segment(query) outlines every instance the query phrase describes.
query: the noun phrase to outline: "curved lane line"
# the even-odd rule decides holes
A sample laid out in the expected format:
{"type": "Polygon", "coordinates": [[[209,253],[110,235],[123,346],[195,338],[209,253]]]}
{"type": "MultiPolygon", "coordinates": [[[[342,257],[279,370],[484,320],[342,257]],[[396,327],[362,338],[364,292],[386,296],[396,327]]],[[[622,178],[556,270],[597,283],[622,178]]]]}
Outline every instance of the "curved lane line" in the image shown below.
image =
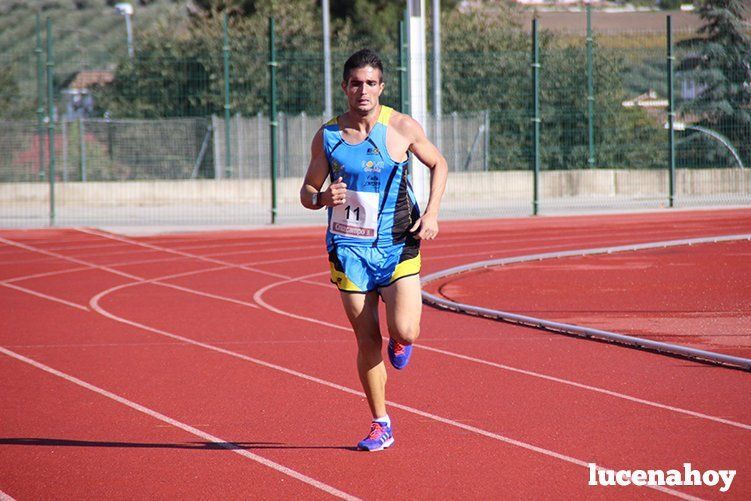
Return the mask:
{"type": "MultiPolygon", "coordinates": [[[[485,360],[428,346],[423,344],[419,348],[447,356],[551,381],[628,400],[635,402],[689,415],[745,429],[751,429],[751,425],[733,421],[639,398],[569,380],[485,360]]],[[[246,306],[258,308],[256,304],[248,303],[224,296],[216,295],[157,281],[186,276],[236,267],[244,269],[242,265],[228,263],[217,267],[157,277],[152,279],[143,279],[136,277],[136,281],[113,287],[100,293],[99,298],[124,288],[151,283],[169,287],[186,292],[246,306]]],[[[315,281],[307,280],[307,278],[327,275],[329,272],[318,272],[297,278],[287,277],[283,281],[271,284],[256,292],[253,299],[261,302],[263,307],[275,313],[337,329],[352,332],[351,328],[283,311],[270,305],[261,299],[262,294],[271,288],[291,282],[298,282],[316,286],[329,287],[329,284],[315,281]]],[[[76,259],[79,264],[84,263],[94,269],[98,266],[76,259]]],[[[28,246],[29,250],[37,251],[32,247],[28,246]]],[[[70,259],[61,255],[62,259],[70,259]]],[[[57,298],[48,297],[56,301],[57,298]]]]}
{"type": "MultiPolygon", "coordinates": [[[[272,363],[188,338],[143,324],[120,317],[106,310],[99,305],[100,300],[110,291],[103,291],[92,298],[89,304],[93,310],[112,320],[160,335],[237,358],[296,377],[347,393],[362,398],[366,398],[364,393],[342,385],[272,363]]],[[[588,462],[557,452],[514,439],[447,418],[432,414],[410,406],[390,401],[386,401],[390,406],[410,413],[489,438],[577,465],[586,468],[590,467],[588,462]]],[[[680,498],[693,500],[700,499],[675,490],[660,486],[647,486],[651,488],[680,498]]],[[[598,465],[597,470],[608,470],[604,466],[598,465]]],[[[118,289],[128,285],[117,286],[118,289]]],[[[292,279],[283,283],[296,280],[292,279]]]]}
{"type": "MultiPolygon", "coordinates": [[[[751,425],[701,413],[644,399],[581,383],[489,361],[419,344],[419,348],[447,356],[543,379],[554,382],[560,383],[630,401],[663,409],[744,429],[751,429],[751,425]]],[[[278,314],[337,329],[352,332],[351,328],[309,317],[294,314],[277,308],[265,302],[262,297],[265,292],[274,287],[293,282],[299,282],[317,286],[330,287],[327,283],[307,280],[314,277],[326,275],[330,272],[326,271],[306,275],[299,277],[284,277],[284,280],[266,286],[255,293],[253,299],[260,306],[278,314]]],[[[121,285],[101,292],[97,297],[97,302],[103,297],[123,288],[138,285],[145,282],[135,282],[121,285]]],[[[179,275],[184,276],[202,273],[209,270],[193,270],[179,275]]],[[[236,301],[222,296],[212,295],[214,299],[236,301]]],[[[174,276],[158,277],[153,280],[163,280],[174,276]]],[[[227,267],[242,267],[228,262],[227,267]]],[[[220,267],[211,270],[222,269],[220,267]]]]}
{"type": "MultiPolygon", "coordinates": [[[[641,404],[658,408],[720,423],[747,430],[751,430],[751,425],[660,403],[605,389],[528,370],[518,368],[473,357],[428,346],[420,343],[416,348],[442,354],[447,356],[497,368],[591,391],[641,404]]],[[[352,332],[352,328],[309,317],[287,312],[271,305],[264,301],[262,296],[269,290],[278,286],[298,281],[311,284],[324,285],[317,282],[311,282],[304,280],[319,275],[327,274],[330,272],[325,272],[302,276],[298,278],[270,284],[259,290],[254,294],[254,301],[264,308],[281,315],[318,324],[324,326],[352,332]]]]}
{"type": "MultiPolygon", "coordinates": [[[[152,279],[147,279],[103,265],[99,265],[83,260],[48,251],[0,237],[0,242],[19,247],[29,251],[39,253],[83,265],[88,266],[92,269],[97,269],[118,275],[135,281],[138,283],[151,283],[156,285],[183,291],[192,294],[214,298],[220,298],[220,296],[205,292],[187,288],[173,284],[160,282],[159,277],[152,279]]],[[[259,306],[230,298],[221,297],[221,299],[256,308],[259,306]]],[[[192,272],[183,273],[167,276],[171,278],[192,274],[192,272]]],[[[9,284],[1,283],[3,285],[21,290],[23,290],[23,288],[9,284]]],[[[50,299],[68,304],[68,302],[58,298],[53,298],[49,296],[50,299]]],[[[244,269],[261,272],[263,271],[248,267],[241,267],[244,269]]],[[[273,276],[286,278],[284,275],[272,274],[273,276]]],[[[22,277],[16,277],[15,280],[20,280],[22,277]]],[[[223,263],[223,268],[229,263],[223,263]]],[[[41,293],[35,293],[35,295],[41,295],[41,293]]]]}
{"type": "MultiPolygon", "coordinates": [[[[661,354],[667,353],[691,360],[705,363],[709,362],[725,366],[751,371],[751,359],[687,347],[682,345],[655,341],[592,328],[568,324],[460,303],[422,291],[423,301],[432,306],[462,313],[474,314],[491,319],[513,323],[557,333],[571,334],[586,338],[594,338],[629,347],[649,350],[661,354]]],[[[455,267],[428,275],[421,280],[425,284],[441,279],[484,268],[523,262],[601,254],[608,254],[649,249],[743,240],[751,240],[751,234],[740,234],[665,241],[610,247],[553,252],[483,261],[455,267]]]]}
{"type": "Polygon", "coordinates": [[[0,346],[0,352],[10,357],[103,396],[193,435],[208,441],[279,472],[303,482],[334,496],[344,499],[353,500],[359,499],[353,496],[299,472],[246,450],[240,446],[217,437],[144,406],[70,375],[0,346]]]}

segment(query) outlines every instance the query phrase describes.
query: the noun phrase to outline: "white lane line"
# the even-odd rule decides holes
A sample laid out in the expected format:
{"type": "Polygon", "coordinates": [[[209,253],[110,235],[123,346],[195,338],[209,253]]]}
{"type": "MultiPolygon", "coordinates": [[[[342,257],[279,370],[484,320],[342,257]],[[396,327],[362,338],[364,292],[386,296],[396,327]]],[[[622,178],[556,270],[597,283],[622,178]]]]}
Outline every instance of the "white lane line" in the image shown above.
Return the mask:
{"type": "MultiPolygon", "coordinates": [[[[568,241],[575,240],[575,236],[568,235],[564,237],[545,237],[522,239],[500,239],[484,240],[481,245],[489,245],[502,244],[507,245],[511,243],[543,241],[548,243],[559,241],[568,241]]],[[[274,252],[273,248],[268,249],[259,249],[231,251],[201,254],[190,254],[194,256],[201,256],[209,258],[248,254],[274,252]]],[[[220,244],[213,244],[194,247],[190,246],[184,247],[164,247],[159,249],[162,253],[166,249],[181,252],[194,248],[223,248],[227,247],[220,244]]],[[[431,243],[430,250],[459,247],[466,247],[466,244],[436,243],[431,243]]],[[[295,250],[320,250],[321,244],[316,245],[294,246],[295,250]]],[[[132,254],[133,250],[113,252],[104,254],[95,254],[99,256],[111,256],[132,254]]],[[[548,250],[549,245],[532,247],[528,249],[513,249],[517,252],[524,250],[548,250]]],[[[629,233],[621,232],[611,232],[606,235],[611,238],[617,235],[629,236],[629,233]]],[[[114,240],[127,243],[131,245],[137,245],[143,242],[127,239],[129,240],[114,240]]],[[[465,254],[453,254],[446,256],[440,256],[439,258],[461,257],[465,254]]],[[[109,237],[110,233],[96,233],[96,236],[109,237]]],[[[161,247],[152,243],[147,243],[150,249],[161,247]]],[[[577,242],[569,243],[560,243],[560,245],[581,245],[577,242]]],[[[78,258],[84,258],[89,254],[78,254],[78,258]]],[[[471,255],[482,255],[486,252],[476,252],[471,255]]],[[[264,245],[270,245],[274,242],[265,242],[264,245]]],[[[642,233],[640,237],[644,238],[646,234],[642,233]]],[[[593,234],[586,234],[591,238],[593,234]]],[[[285,244],[290,243],[285,239],[285,244]]],[[[488,254],[494,254],[490,250],[488,254]]],[[[662,232],[660,236],[666,234],[662,232]]]]}
{"type": "MultiPolygon", "coordinates": [[[[54,343],[32,344],[8,344],[5,348],[12,349],[27,349],[31,348],[38,349],[73,348],[106,348],[110,347],[127,348],[156,347],[185,347],[185,343],[176,341],[174,342],[165,341],[163,342],[130,342],[108,343],[54,343]]],[[[313,345],[322,343],[321,339],[314,338],[310,339],[300,339],[278,340],[275,339],[232,341],[215,340],[213,343],[218,346],[229,346],[274,345],[304,345],[308,344],[313,345]]],[[[333,344],[351,344],[351,340],[347,339],[328,339],[324,342],[328,345],[333,344]]]]}
{"type": "Polygon", "coordinates": [[[0,285],[8,288],[13,289],[36,296],[45,299],[56,302],[85,311],[90,311],[86,306],[82,305],[72,302],[53,296],[36,291],[20,286],[10,283],[4,282],[0,282],[0,285]]]}
{"type": "MultiPolygon", "coordinates": [[[[251,303],[215,295],[210,293],[188,288],[173,284],[160,282],[160,278],[147,279],[103,265],[96,264],[83,260],[48,251],[10,240],[0,237],[0,242],[19,247],[29,251],[51,256],[78,264],[87,266],[92,269],[97,269],[136,281],[138,283],[149,283],[164,287],[170,288],[197,295],[215,299],[219,299],[255,308],[259,307],[251,303]]],[[[174,278],[191,274],[194,272],[186,272],[173,275],[169,275],[165,278],[174,278]]],[[[33,291],[15,286],[12,287],[32,293],[33,291]]],[[[48,299],[64,302],[64,300],[53,298],[49,295],[48,299]]],[[[16,277],[15,280],[21,280],[23,277],[16,277]]],[[[242,268],[253,271],[255,270],[251,268],[242,268]]],[[[0,284],[10,286],[10,284],[0,283],[0,284]]],[[[224,267],[228,264],[223,262],[224,267]]],[[[45,297],[39,293],[40,297],[45,297]]]]}
{"type": "Polygon", "coordinates": [[[138,246],[182,256],[202,261],[225,266],[230,265],[237,268],[255,272],[265,275],[277,278],[285,279],[290,277],[276,273],[243,265],[239,265],[203,256],[175,250],[132,240],[115,235],[86,228],[76,228],[76,230],[85,233],[138,246]]]}
{"type": "Polygon", "coordinates": [[[11,283],[33,279],[46,277],[58,275],[62,274],[73,273],[80,271],[87,271],[92,269],[91,266],[82,266],[80,267],[72,268],[41,273],[19,276],[3,280],[2,282],[7,283],[11,283]]]}
{"type": "MultiPolygon", "coordinates": [[[[606,395],[637,403],[662,409],[743,429],[751,430],[751,425],[727,419],[656,402],[609,390],[545,374],[518,368],[428,346],[424,344],[417,344],[416,348],[425,350],[468,361],[558,383],[606,395]]],[[[278,286],[296,282],[301,282],[310,284],[327,286],[325,284],[305,280],[314,277],[329,273],[324,272],[301,276],[296,279],[291,279],[270,284],[255,292],[253,299],[258,305],[275,313],[285,316],[349,332],[353,332],[351,327],[339,325],[314,318],[285,311],[271,305],[263,299],[263,295],[269,290],[278,286]]]]}
{"type": "MultiPolygon", "coordinates": [[[[182,259],[195,259],[196,255],[185,256],[181,254],[174,257],[121,261],[107,264],[101,266],[114,267],[120,267],[178,261],[182,259]]],[[[315,254],[299,257],[246,262],[238,265],[226,264],[227,268],[246,266],[257,266],[307,260],[323,259],[322,255],[315,254]]],[[[491,257],[497,255],[501,256],[509,252],[508,248],[480,252],[438,255],[430,254],[430,260],[459,258],[480,255],[491,257]]],[[[90,264],[85,267],[49,272],[43,274],[27,275],[6,279],[7,283],[45,276],[65,274],[89,269],[94,265],[90,264]]],[[[230,251],[207,254],[203,257],[216,258],[248,253],[243,251],[230,251]]],[[[538,250],[546,250],[550,246],[533,246],[512,249],[514,253],[538,250]]],[[[523,239],[498,239],[491,242],[506,244],[527,241],[523,239]]],[[[133,250],[114,253],[107,253],[106,256],[123,255],[133,255],[133,250]]],[[[553,237],[544,239],[549,242],[560,240],[572,240],[572,236],[560,238],[553,237]]],[[[440,244],[431,244],[430,250],[446,247],[455,247],[455,245],[444,246],[440,244]]],[[[315,246],[296,247],[295,250],[320,248],[320,244],[315,246]]],[[[46,261],[50,259],[41,259],[37,260],[27,260],[23,263],[41,261],[46,261]]],[[[132,245],[139,242],[134,240],[125,242],[132,245]]],[[[541,237],[536,239],[526,239],[530,241],[543,240],[541,237]]],[[[152,249],[156,252],[165,252],[161,249],[152,249]]],[[[84,256],[78,254],[77,259],[81,260],[84,256]]],[[[618,233],[609,233],[610,237],[618,233]]],[[[50,251],[55,249],[46,249],[38,249],[50,251]]],[[[590,239],[593,235],[587,235],[590,239]]],[[[97,254],[98,257],[105,254],[97,254]]],[[[486,244],[492,241],[485,241],[486,244]]]]}
{"type": "MultiPolygon", "coordinates": [[[[545,374],[493,362],[421,344],[417,347],[422,349],[447,356],[525,375],[563,384],[641,404],[646,405],[744,429],[751,429],[751,425],[656,402],[609,390],[545,374]]],[[[330,287],[327,283],[307,280],[314,277],[326,275],[330,272],[324,271],[297,277],[286,277],[282,281],[270,284],[256,291],[253,297],[255,303],[275,313],[297,319],[345,331],[352,332],[351,328],[305,316],[297,315],[277,308],[264,301],[262,297],[265,292],[274,287],[293,282],[299,282],[322,287],[330,287]]],[[[137,283],[131,283],[121,285],[100,293],[101,297],[127,287],[138,285],[137,283]]],[[[237,300],[216,295],[214,299],[231,301],[237,303],[237,300]]],[[[181,274],[185,276],[203,272],[205,270],[198,270],[181,274]]],[[[239,266],[229,263],[225,263],[226,266],[239,266]]],[[[163,279],[171,277],[160,277],[157,279],[163,279]]],[[[248,302],[247,305],[258,306],[248,302]]]]}
{"type": "MultiPolygon", "coordinates": [[[[104,291],[92,298],[89,304],[93,310],[110,319],[156,334],[177,340],[246,361],[296,377],[347,393],[362,398],[366,398],[364,393],[342,385],[275,364],[185,337],[120,317],[106,310],[99,305],[99,300],[109,292],[104,291]]],[[[590,467],[588,462],[560,453],[501,435],[479,428],[423,411],[413,407],[391,401],[386,401],[389,406],[426,418],[489,438],[547,456],[574,464],[586,468],[590,467]]],[[[656,490],[685,499],[698,499],[678,491],[660,486],[647,486],[656,490]]],[[[600,464],[599,469],[609,469],[600,464]]]]}
{"type": "MultiPolygon", "coordinates": [[[[287,277],[282,281],[271,284],[257,291],[254,295],[254,301],[259,304],[249,303],[224,296],[207,293],[167,283],[159,283],[158,281],[235,267],[243,266],[226,263],[221,266],[202,270],[197,270],[171,275],[163,276],[148,280],[135,277],[137,281],[120,285],[105,291],[106,295],[126,287],[150,283],[154,283],[186,292],[254,308],[261,306],[275,313],[297,319],[345,331],[352,332],[351,328],[319,320],[314,318],[294,314],[274,307],[263,300],[262,295],[268,290],[277,286],[293,282],[301,282],[316,286],[329,287],[327,283],[306,280],[313,277],[327,275],[329,272],[320,272],[295,278],[287,277]]],[[[751,425],[647,400],[601,388],[556,377],[489,361],[453,352],[431,347],[423,344],[418,346],[424,350],[484,365],[564,384],[630,401],[721,423],[745,429],[751,429],[751,425]]],[[[98,266],[80,260],[76,260],[80,264],[84,264],[94,267],[98,266]]],[[[26,246],[28,250],[37,251],[34,247],[26,246]]],[[[54,300],[65,302],[57,298],[47,297],[54,300]]],[[[82,308],[79,304],[74,306],[82,308]]]]}
{"type": "Polygon", "coordinates": [[[98,265],[84,260],[39,248],[5,238],[0,236],[0,242],[20,248],[28,251],[53,257],[81,265],[87,266],[109,272],[129,279],[140,280],[141,277],[124,272],[102,265],[98,265]]]}
{"type": "Polygon", "coordinates": [[[0,491],[0,501],[15,501],[15,499],[6,493],[2,491],[0,491]]]}
{"type": "Polygon", "coordinates": [[[353,500],[358,498],[290,468],[243,449],[238,445],[209,434],[203,431],[106,390],[17,353],[0,346],[0,352],[12,358],[25,363],[117,402],[200,438],[213,443],[274,470],[289,476],[339,498],[353,500]]]}

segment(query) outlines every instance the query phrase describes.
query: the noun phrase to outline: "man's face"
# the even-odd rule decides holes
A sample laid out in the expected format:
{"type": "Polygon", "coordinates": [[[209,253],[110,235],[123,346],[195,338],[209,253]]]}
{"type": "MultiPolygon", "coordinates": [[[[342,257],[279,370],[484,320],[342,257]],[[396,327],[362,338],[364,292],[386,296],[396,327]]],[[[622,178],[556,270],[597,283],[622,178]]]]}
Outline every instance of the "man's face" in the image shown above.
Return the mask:
{"type": "Polygon", "coordinates": [[[384,88],[384,83],[381,81],[382,77],[380,70],[369,66],[350,70],[348,81],[342,83],[342,87],[347,97],[350,110],[365,114],[378,105],[380,96],[384,88]]]}

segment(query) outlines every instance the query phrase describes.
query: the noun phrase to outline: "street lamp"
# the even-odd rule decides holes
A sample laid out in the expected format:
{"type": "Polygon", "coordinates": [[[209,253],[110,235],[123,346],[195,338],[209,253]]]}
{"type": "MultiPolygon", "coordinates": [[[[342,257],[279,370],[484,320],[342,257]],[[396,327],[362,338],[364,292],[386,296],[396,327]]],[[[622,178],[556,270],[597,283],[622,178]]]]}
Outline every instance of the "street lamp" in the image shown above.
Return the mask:
{"type": "Polygon", "coordinates": [[[120,3],[116,3],[114,7],[117,13],[125,17],[127,34],[127,41],[128,53],[129,57],[132,61],[134,57],[133,40],[131,17],[134,12],[133,6],[130,3],[124,2],[120,3]]]}
{"type": "MultiPolygon", "coordinates": [[[[677,121],[673,123],[673,130],[677,131],[694,130],[709,136],[719,142],[728,149],[738,164],[740,168],[744,168],[744,165],[741,160],[740,156],[733,146],[729,139],[717,132],[713,130],[700,126],[687,124],[683,122],[677,121]]],[[[665,123],[664,128],[669,130],[669,123],[665,123]]]]}

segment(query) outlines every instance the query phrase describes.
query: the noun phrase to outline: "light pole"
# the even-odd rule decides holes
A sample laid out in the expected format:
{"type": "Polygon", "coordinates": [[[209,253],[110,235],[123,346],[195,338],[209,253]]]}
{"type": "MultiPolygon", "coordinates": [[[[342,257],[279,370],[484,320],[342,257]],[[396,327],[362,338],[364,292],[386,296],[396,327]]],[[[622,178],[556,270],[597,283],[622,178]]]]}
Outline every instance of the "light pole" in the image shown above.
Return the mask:
{"type": "Polygon", "coordinates": [[[330,42],[330,13],[329,0],[322,0],[323,45],[324,51],[324,112],[325,120],[329,120],[333,113],[332,88],[332,68],[330,42]]]}
{"type": "MultiPolygon", "coordinates": [[[[745,167],[737,151],[733,146],[729,139],[717,132],[711,129],[696,125],[690,125],[683,122],[673,122],[673,130],[677,131],[692,130],[702,133],[714,139],[719,142],[729,151],[736,161],[739,167],[743,169],[745,167]]],[[[664,124],[665,130],[670,128],[669,122],[664,124]]]]}
{"type": "Polygon", "coordinates": [[[127,40],[128,54],[131,61],[132,61],[134,57],[133,40],[131,17],[133,15],[134,11],[132,4],[125,2],[115,4],[115,9],[117,13],[124,16],[126,22],[127,40]]]}

